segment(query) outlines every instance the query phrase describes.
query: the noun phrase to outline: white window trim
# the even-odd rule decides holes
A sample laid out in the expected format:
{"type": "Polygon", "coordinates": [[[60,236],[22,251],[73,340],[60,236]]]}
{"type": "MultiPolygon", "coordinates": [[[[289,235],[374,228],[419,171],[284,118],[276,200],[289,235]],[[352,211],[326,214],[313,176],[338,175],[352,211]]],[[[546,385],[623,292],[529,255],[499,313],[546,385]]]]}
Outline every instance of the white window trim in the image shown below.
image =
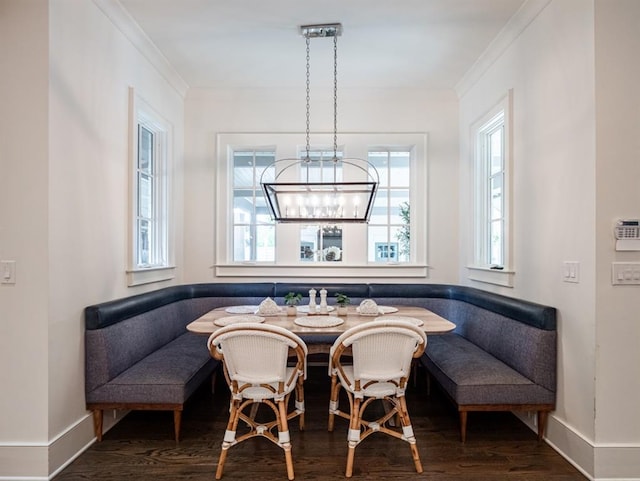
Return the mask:
{"type": "Polygon", "coordinates": [[[171,176],[173,161],[173,126],[154,110],[144,99],[137,95],[133,87],[129,87],[129,197],[128,242],[129,248],[127,276],[127,286],[133,286],[169,280],[175,278],[175,265],[173,265],[173,242],[171,237],[170,220],[171,176]],[[136,215],[138,198],[137,189],[138,123],[152,126],[155,131],[162,134],[163,149],[162,154],[161,181],[162,225],[165,261],[159,265],[153,265],[146,267],[137,266],[137,238],[136,215]]]}
{"type": "MultiPolygon", "coordinates": [[[[276,262],[231,262],[232,234],[228,226],[232,225],[230,202],[230,152],[234,150],[253,149],[276,149],[276,158],[296,158],[298,151],[303,147],[304,133],[219,133],[216,138],[217,180],[216,215],[219,220],[216,224],[215,238],[224,242],[216,242],[213,274],[217,277],[237,276],[242,277],[302,277],[381,278],[405,277],[428,278],[427,249],[427,215],[417,215],[423,209],[412,209],[411,216],[412,231],[411,246],[411,262],[402,264],[368,262],[366,252],[362,254],[364,260],[353,260],[354,252],[358,249],[346,250],[344,261],[332,263],[309,263],[296,258],[282,259],[282,251],[294,256],[299,252],[299,245],[278,244],[278,239],[284,238],[299,243],[297,224],[276,224],[276,262]]],[[[406,145],[415,146],[415,162],[412,166],[412,182],[416,182],[411,187],[412,204],[428,207],[427,176],[427,133],[341,133],[338,139],[345,157],[367,158],[368,150],[381,146],[406,145]]],[[[315,149],[333,145],[333,134],[312,134],[315,149]]],[[[363,230],[362,238],[366,239],[366,224],[342,224],[348,229],[343,233],[348,240],[348,230],[363,230]]]]}
{"type": "Polygon", "coordinates": [[[474,189],[471,202],[469,225],[473,226],[473,233],[470,238],[468,272],[468,278],[473,281],[509,287],[514,287],[515,273],[513,265],[513,197],[512,180],[513,146],[512,109],[513,92],[511,88],[507,93],[497,104],[471,125],[470,134],[470,150],[474,189]],[[479,179],[477,160],[479,154],[478,149],[478,132],[492,119],[502,111],[504,112],[504,188],[503,192],[504,198],[504,261],[500,269],[493,268],[478,261],[478,244],[485,241],[478,238],[484,230],[479,228],[478,220],[481,215],[477,192],[479,179]]]}
{"type": "MultiPolygon", "coordinates": [[[[392,146],[383,145],[379,146],[373,146],[370,151],[377,151],[389,153],[394,152],[410,152],[412,159],[410,170],[410,185],[406,186],[392,185],[378,186],[378,196],[382,190],[389,196],[392,191],[408,187],[410,193],[409,206],[417,198],[426,204],[426,199],[422,199],[419,193],[411,192],[419,188],[413,178],[413,172],[417,166],[416,157],[415,146],[392,146]]],[[[390,260],[385,262],[377,261],[368,261],[372,264],[407,265],[411,265],[413,257],[412,250],[416,244],[415,232],[411,231],[414,235],[410,238],[409,247],[409,262],[403,262],[390,260]]],[[[387,222],[379,224],[368,224],[373,227],[386,227],[388,234],[390,229],[400,224],[392,224],[390,220],[391,214],[388,210],[387,215],[387,222]]],[[[415,209],[410,209],[409,218],[410,227],[416,219],[416,214],[415,209]]],[[[388,196],[387,201],[387,208],[390,199],[388,196]]],[[[391,241],[390,237],[387,241],[391,241]]]]}

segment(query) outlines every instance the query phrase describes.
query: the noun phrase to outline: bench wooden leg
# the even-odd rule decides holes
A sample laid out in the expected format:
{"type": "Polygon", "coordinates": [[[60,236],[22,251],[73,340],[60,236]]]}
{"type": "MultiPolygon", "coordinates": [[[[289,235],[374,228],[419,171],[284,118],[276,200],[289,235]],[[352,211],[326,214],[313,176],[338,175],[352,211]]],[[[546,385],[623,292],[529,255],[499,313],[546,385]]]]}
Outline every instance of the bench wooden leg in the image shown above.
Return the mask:
{"type": "Polygon", "coordinates": [[[177,409],[173,411],[174,415],[174,430],[175,442],[179,442],[180,437],[181,421],[181,417],[182,411],[177,409]]]}
{"type": "Polygon", "coordinates": [[[538,441],[542,441],[543,439],[546,424],[548,415],[548,411],[538,411],[537,414],[537,419],[538,441]]]}
{"type": "Polygon", "coordinates": [[[461,442],[464,443],[466,442],[466,434],[467,420],[467,416],[468,412],[466,411],[459,411],[460,427],[461,438],[461,442]]]}
{"type": "Polygon", "coordinates": [[[95,409],[97,410],[93,410],[93,416],[94,432],[98,442],[102,441],[103,419],[103,410],[95,409]]]}

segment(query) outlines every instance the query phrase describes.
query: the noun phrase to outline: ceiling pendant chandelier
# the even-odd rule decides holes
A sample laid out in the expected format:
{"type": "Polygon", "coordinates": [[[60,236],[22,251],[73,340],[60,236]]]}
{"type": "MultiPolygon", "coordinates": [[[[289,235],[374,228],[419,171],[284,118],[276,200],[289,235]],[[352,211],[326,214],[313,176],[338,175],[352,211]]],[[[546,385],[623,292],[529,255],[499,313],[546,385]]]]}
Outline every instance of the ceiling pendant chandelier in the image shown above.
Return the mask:
{"type": "Polygon", "coordinates": [[[314,222],[333,223],[365,223],[369,221],[379,181],[378,172],[372,164],[363,159],[345,158],[338,153],[337,134],[337,38],[342,32],[341,24],[300,26],[300,31],[306,40],[306,153],[302,158],[277,160],[263,171],[261,178],[261,184],[272,218],[277,222],[304,223],[314,222]],[[329,169],[324,165],[329,161],[318,158],[312,158],[310,144],[310,38],[329,37],[334,40],[334,82],[333,89],[334,111],[333,156],[329,162],[329,169]],[[271,176],[274,180],[265,180],[271,176]]]}

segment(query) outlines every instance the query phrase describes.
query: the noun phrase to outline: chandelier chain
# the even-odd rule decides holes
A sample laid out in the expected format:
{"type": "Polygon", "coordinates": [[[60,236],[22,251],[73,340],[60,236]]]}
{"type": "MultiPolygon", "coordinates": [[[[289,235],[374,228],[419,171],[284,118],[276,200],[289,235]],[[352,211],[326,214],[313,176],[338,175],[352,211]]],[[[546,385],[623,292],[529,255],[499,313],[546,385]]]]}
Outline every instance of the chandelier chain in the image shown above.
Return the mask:
{"type": "Polygon", "coordinates": [[[306,156],[305,160],[310,162],[310,37],[306,35],[306,156]]]}
{"type": "Polygon", "coordinates": [[[337,34],[334,38],[334,120],[334,158],[334,162],[338,162],[337,153],[337,74],[337,34]]]}

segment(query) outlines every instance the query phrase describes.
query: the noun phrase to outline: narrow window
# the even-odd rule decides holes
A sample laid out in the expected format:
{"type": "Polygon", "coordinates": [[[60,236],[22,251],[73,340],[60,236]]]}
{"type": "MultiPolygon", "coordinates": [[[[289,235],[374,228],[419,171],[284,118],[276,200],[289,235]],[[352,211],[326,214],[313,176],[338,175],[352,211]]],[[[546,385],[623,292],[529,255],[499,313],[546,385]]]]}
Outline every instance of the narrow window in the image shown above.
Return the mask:
{"type": "Polygon", "coordinates": [[[137,127],[137,156],[135,170],[135,211],[134,262],[136,269],[164,266],[168,265],[167,254],[168,250],[167,241],[166,158],[166,133],[158,126],[143,116],[139,116],[137,127]]]}
{"type": "MultiPolygon", "coordinates": [[[[232,191],[233,219],[233,261],[238,262],[273,262],[275,258],[275,228],[270,216],[260,184],[260,179],[263,172],[275,159],[275,153],[268,151],[246,150],[233,151],[233,187],[232,191]]],[[[265,180],[274,179],[273,166],[265,174],[265,180]]]]}
{"type": "Polygon", "coordinates": [[[503,271],[510,269],[509,228],[509,187],[510,183],[509,172],[509,139],[508,104],[503,102],[477,123],[474,129],[474,147],[475,151],[474,162],[475,191],[474,196],[474,254],[473,267],[503,271]]]}
{"type": "Polygon", "coordinates": [[[478,129],[477,140],[476,179],[476,263],[481,266],[487,266],[495,268],[504,268],[505,262],[505,159],[505,121],[504,110],[500,111],[478,129]]]}
{"type": "Polygon", "coordinates": [[[405,263],[411,260],[411,212],[410,208],[411,150],[393,150],[379,149],[369,152],[368,160],[376,168],[380,181],[368,229],[368,262],[385,263],[405,263]]]}

